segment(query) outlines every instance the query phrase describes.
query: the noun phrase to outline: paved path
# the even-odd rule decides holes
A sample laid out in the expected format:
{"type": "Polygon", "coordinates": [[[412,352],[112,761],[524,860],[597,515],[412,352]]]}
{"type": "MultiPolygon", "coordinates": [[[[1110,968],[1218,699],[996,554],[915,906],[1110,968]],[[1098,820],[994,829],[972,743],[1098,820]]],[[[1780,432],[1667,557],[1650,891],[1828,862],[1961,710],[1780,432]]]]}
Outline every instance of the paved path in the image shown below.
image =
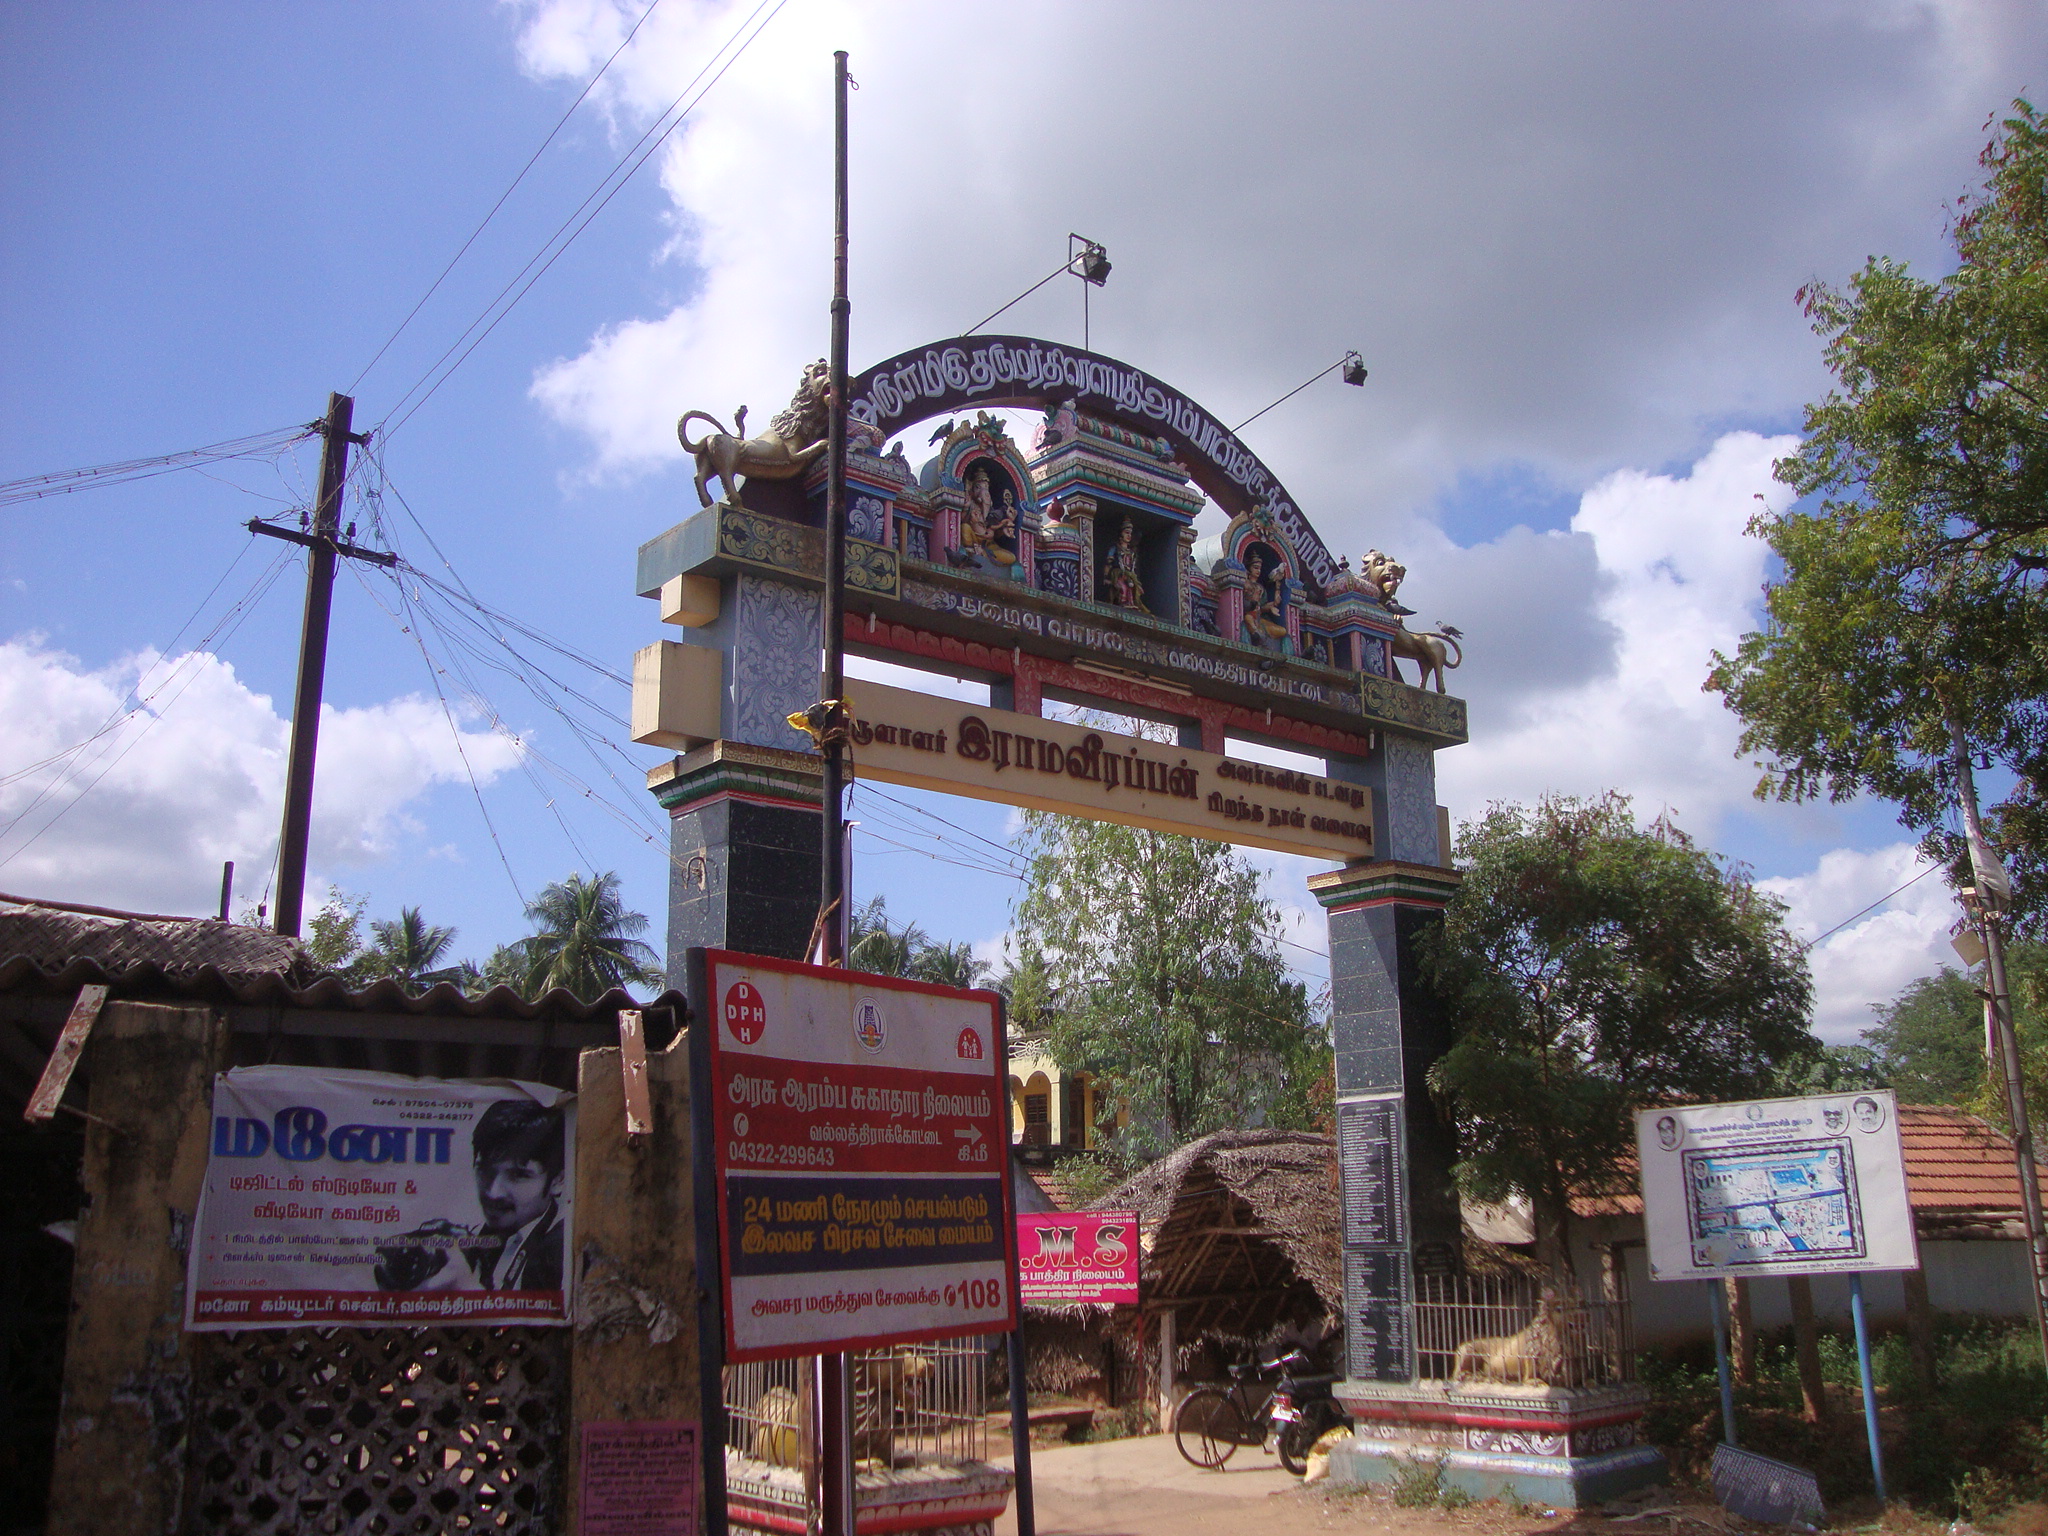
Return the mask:
{"type": "MultiPolygon", "coordinates": [[[[1171,1435],[1155,1435],[1033,1450],[1036,1525],[1039,1536],[1220,1536],[1224,1533],[1252,1532],[1286,1521],[1299,1507],[1293,1495],[1300,1481],[1283,1470],[1276,1458],[1253,1447],[1241,1447],[1220,1471],[1197,1469],[1180,1456],[1171,1435]]],[[[995,1526],[996,1536],[1016,1536],[1015,1503],[995,1526]]]]}

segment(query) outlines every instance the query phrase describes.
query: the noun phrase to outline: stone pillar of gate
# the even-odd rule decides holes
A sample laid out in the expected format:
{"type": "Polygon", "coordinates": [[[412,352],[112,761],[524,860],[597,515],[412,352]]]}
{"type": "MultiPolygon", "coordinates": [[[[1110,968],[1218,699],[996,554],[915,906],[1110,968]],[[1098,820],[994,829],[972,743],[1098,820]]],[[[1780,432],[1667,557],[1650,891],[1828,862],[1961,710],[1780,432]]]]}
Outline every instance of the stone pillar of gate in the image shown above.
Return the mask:
{"type": "Polygon", "coordinates": [[[1455,1148],[1428,1095],[1427,1071],[1450,1045],[1450,1019],[1427,979],[1420,952],[1458,881],[1440,846],[1431,748],[1419,739],[1383,731],[1377,752],[1365,760],[1330,760],[1331,774],[1368,786],[1372,793],[1378,858],[1312,877],[1308,883],[1328,917],[1340,1171],[1343,1195],[1346,1376],[1359,1381],[1409,1381],[1415,1373],[1412,1303],[1416,1273],[1447,1272],[1457,1265],[1461,1216],[1450,1174],[1455,1148]]]}
{"type": "Polygon", "coordinates": [[[647,785],[670,817],[668,968],[672,986],[685,986],[684,952],[700,945],[801,960],[817,914],[821,877],[821,761],[786,718],[815,704],[820,684],[822,595],[814,590],[747,573],[722,579],[716,618],[686,631],[686,643],[722,651],[716,736],[650,773],[647,785]]]}

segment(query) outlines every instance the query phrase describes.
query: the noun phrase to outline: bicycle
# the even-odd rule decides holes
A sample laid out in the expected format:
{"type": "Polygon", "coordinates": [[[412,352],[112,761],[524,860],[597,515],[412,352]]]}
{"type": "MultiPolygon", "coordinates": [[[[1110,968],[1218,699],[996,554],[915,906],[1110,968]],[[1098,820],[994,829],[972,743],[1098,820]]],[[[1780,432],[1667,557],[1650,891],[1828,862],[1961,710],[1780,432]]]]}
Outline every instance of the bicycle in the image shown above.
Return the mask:
{"type": "Polygon", "coordinates": [[[1175,1412],[1174,1427],[1177,1449],[1190,1463],[1211,1470],[1220,1468],[1240,1445],[1262,1445],[1273,1434],[1282,1466],[1295,1477],[1305,1475],[1308,1451],[1325,1431],[1338,1427],[1352,1428],[1352,1419],[1331,1395],[1332,1376],[1308,1374],[1309,1359],[1300,1350],[1291,1351],[1266,1367],[1250,1364],[1230,1367],[1231,1388],[1202,1387],[1190,1393],[1175,1412]],[[1269,1369],[1279,1373],[1275,1386],[1254,1406],[1249,1384],[1269,1369]]]}
{"type": "Polygon", "coordinates": [[[1212,1470],[1221,1468],[1240,1445],[1263,1445],[1266,1441],[1271,1407],[1270,1393],[1254,1404],[1250,1384],[1263,1375],[1263,1369],[1255,1363],[1229,1366],[1230,1388],[1207,1386],[1192,1390],[1177,1407],[1174,1417],[1174,1436],[1179,1453],[1194,1466],[1212,1470]]]}

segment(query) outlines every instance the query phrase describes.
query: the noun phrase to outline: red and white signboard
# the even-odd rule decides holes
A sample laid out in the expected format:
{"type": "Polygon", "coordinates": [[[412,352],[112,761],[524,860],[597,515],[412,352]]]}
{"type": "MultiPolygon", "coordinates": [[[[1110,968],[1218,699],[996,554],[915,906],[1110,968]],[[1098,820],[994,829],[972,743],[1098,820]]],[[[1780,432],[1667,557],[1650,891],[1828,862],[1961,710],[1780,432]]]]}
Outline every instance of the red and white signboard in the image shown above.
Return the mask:
{"type": "Polygon", "coordinates": [[[1025,1304],[1090,1305],[1136,1304],[1140,1301],[1138,1219],[1136,1212],[1090,1212],[1018,1216],[1017,1221],[1021,1299],[1025,1304]]]}
{"type": "Polygon", "coordinates": [[[714,1158],[722,1223],[727,1359],[740,1362],[1005,1331],[1016,1325],[1015,1254],[1009,1183],[998,996],[724,951],[704,950],[705,985],[714,1010],[710,1047],[714,1158]]]}

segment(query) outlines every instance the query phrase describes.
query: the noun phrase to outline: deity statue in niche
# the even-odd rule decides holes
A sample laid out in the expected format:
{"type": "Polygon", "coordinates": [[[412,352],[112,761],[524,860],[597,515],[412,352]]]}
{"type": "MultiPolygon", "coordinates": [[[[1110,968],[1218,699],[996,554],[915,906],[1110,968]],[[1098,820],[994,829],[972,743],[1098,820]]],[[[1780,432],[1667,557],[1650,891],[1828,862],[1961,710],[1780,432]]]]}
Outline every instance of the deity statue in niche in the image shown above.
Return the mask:
{"type": "Polygon", "coordinates": [[[998,502],[988,462],[978,461],[968,472],[958,548],[947,551],[949,562],[962,569],[981,569],[1007,573],[1019,565],[1018,536],[1021,509],[1017,505],[1014,491],[1005,483],[998,502]]]}
{"type": "Polygon", "coordinates": [[[1102,569],[1102,582],[1112,603],[1120,607],[1143,610],[1145,606],[1143,588],[1138,575],[1138,554],[1134,526],[1127,517],[1122,523],[1115,542],[1104,558],[1102,569]]]}
{"type": "Polygon", "coordinates": [[[1283,649],[1288,633],[1279,568],[1270,551],[1259,545],[1251,545],[1245,553],[1245,580],[1242,637],[1247,643],[1267,649],[1283,649]]]}

